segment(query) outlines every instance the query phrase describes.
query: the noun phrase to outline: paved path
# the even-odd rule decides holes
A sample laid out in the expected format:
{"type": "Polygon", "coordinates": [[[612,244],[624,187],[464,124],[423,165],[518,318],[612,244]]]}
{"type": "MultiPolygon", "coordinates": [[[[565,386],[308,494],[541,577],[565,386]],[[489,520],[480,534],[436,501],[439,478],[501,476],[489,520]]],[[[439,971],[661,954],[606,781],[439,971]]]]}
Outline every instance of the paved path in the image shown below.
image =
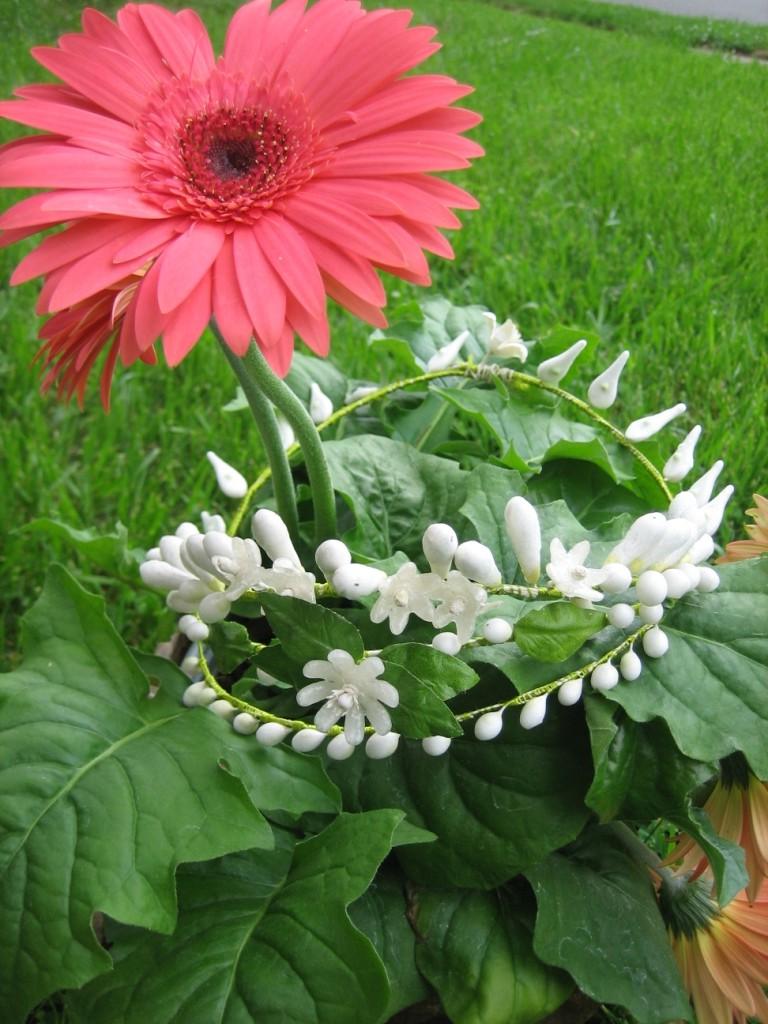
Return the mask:
{"type": "Polygon", "coordinates": [[[674,14],[696,16],[708,16],[714,18],[737,20],[757,24],[768,24],[768,0],[609,0],[614,3],[656,10],[674,14]]]}

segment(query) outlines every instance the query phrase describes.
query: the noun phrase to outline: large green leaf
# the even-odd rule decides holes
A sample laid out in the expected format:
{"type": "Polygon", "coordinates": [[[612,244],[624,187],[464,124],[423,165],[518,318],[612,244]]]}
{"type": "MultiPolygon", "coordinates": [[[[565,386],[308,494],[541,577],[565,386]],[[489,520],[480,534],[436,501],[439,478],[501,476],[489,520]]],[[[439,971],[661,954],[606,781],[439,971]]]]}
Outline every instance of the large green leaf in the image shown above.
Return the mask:
{"type": "Polygon", "coordinates": [[[59,520],[42,517],[30,521],[20,528],[20,532],[42,534],[63,542],[98,567],[116,575],[135,575],[137,567],[144,557],[144,550],[129,546],[128,531],[122,523],[117,523],[114,532],[100,533],[91,529],[79,529],[59,520]]]}
{"type": "Polygon", "coordinates": [[[714,775],[714,767],[688,758],[679,751],[665,723],[659,719],[643,724],[632,721],[621,708],[596,696],[588,695],[585,701],[596,773],[585,801],[599,814],[602,821],[617,817],[643,824],[657,817],[670,821],[695,838],[708,855],[716,881],[719,899],[724,906],[747,882],[744,851],[740,846],[719,836],[705,813],[692,805],[691,793],[714,775]]]}
{"type": "Polygon", "coordinates": [[[412,558],[421,556],[421,538],[427,526],[434,522],[446,521],[458,528],[458,513],[464,499],[466,475],[455,462],[419,452],[404,443],[373,435],[362,435],[353,438],[325,443],[323,449],[328,460],[334,487],[347,499],[356,520],[356,527],[344,537],[352,547],[371,558],[385,558],[399,549],[412,558]]]}
{"type": "Polygon", "coordinates": [[[401,812],[389,810],[363,815],[341,815],[319,835],[291,847],[281,846],[275,854],[247,853],[186,871],[179,879],[179,924],[172,937],[145,933],[110,974],[92,983],[75,1000],[78,1021],[84,1024],[279,1024],[375,1024],[388,1003],[389,991],[386,972],[370,941],[352,925],[345,910],[349,903],[363,895],[388,850],[401,812]]]}
{"type": "Polygon", "coordinates": [[[768,779],[768,591],[768,558],[718,566],[722,585],[713,593],[688,595],[666,614],[661,626],[670,638],[669,651],[662,659],[645,659],[642,675],[634,684],[618,686],[606,695],[623,706],[632,719],[643,722],[659,717],[665,720],[681,752],[699,761],[714,761],[741,750],[760,779],[768,779]]]}
{"type": "Polygon", "coordinates": [[[526,872],[536,895],[538,909],[533,946],[540,959],[569,972],[583,992],[597,1001],[624,1005],[640,1024],[668,1024],[673,1020],[691,1020],[690,1009],[671,950],[646,868],[636,862],[607,826],[594,829],[567,851],[553,854],[526,872]]]}
{"type": "MultiPolygon", "coordinates": [[[[205,711],[190,712],[162,688],[151,698],[148,680],[106,618],[101,600],[86,593],[62,568],[51,569],[41,597],[23,621],[24,661],[20,669],[0,679],[0,745],[4,751],[0,768],[0,931],[6,951],[0,966],[0,1017],[6,1022],[21,1021],[33,1003],[59,987],[76,987],[109,968],[109,957],[96,940],[90,925],[96,909],[122,921],[169,933],[177,920],[173,873],[180,862],[212,858],[234,850],[272,844],[271,832],[228,765],[227,746],[237,741],[223,721],[205,711]]],[[[244,774],[258,770],[243,757],[236,769],[244,774]]]]}
{"type": "Polygon", "coordinates": [[[396,308],[392,312],[390,326],[384,331],[376,331],[371,335],[370,346],[375,353],[393,355],[406,373],[418,375],[434,354],[465,330],[471,332],[462,349],[461,357],[466,358],[470,356],[478,360],[487,354],[487,347],[483,339],[487,336],[487,328],[482,307],[474,306],[461,307],[452,305],[449,300],[440,295],[420,303],[396,308]]]}
{"type": "Polygon", "coordinates": [[[348,910],[354,924],[370,939],[384,963],[389,978],[390,994],[383,1020],[387,1020],[400,1010],[426,998],[430,992],[416,966],[416,936],[408,918],[408,906],[406,900],[406,880],[394,866],[386,866],[381,869],[368,889],[348,910]]]}
{"type": "Polygon", "coordinates": [[[364,655],[363,641],[357,629],[343,617],[330,609],[297,598],[280,596],[273,594],[262,594],[259,599],[263,606],[270,624],[281,643],[283,651],[291,660],[300,665],[314,659],[325,659],[330,650],[339,649],[347,651],[357,660],[364,655]]]}
{"type": "Polygon", "coordinates": [[[381,652],[381,657],[389,663],[403,666],[437,697],[445,701],[473,687],[478,681],[477,673],[466,664],[456,658],[440,652],[428,644],[402,643],[385,647],[381,652]]]}
{"type": "Polygon", "coordinates": [[[416,953],[420,970],[437,990],[447,1015],[454,1024],[536,1024],[559,1006],[574,989],[573,981],[564,972],[546,965],[537,957],[532,948],[533,908],[515,893],[444,890],[440,891],[424,890],[418,893],[416,923],[421,940],[416,953]]]}
{"type": "Polygon", "coordinates": [[[395,661],[391,662],[384,659],[385,671],[382,677],[399,691],[399,701],[398,706],[390,711],[393,730],[407,737],[416,738],[438,735],[455,736],[461,735],[461,727],[443,700],[403,665],[395,661]]]}
{"type": "Polygon", "coordinates": [[[600,631],[605,624],[605,614],[601,611],[579,607],[567,601],[558,601],[530,612],[519,619],[515,627],[515,641],[523,653],[544,662],[561,662],[577,652],[588,639],[600,631]]]}
{"type": "Polygon", "coordinates": [[[491,742],[457,739],[442,757],[429,757],[416,742],[402,741],[395,756],[375,763],[360,754],[328,768],[334,781],[341,787],[346,806],[356,810],[400,806],[412,822],[438,835],[435,844],[401,848],[397,854],[410,877],[425,885],[493,888],[574,838],[580,831],[589,813],[583,799],[589,783],[590,766],[584,726],[572,711],[553,706],[545,724],[530,732],[522,729],[514,712],[509,713],[502,736],[491,742]]]}
{"type": "Polygon", "coordinates": [[[597,466],[578,461],[562,459],[547,462],[540,474],[527,481],[527,497],[535,504],[564,500],[577,519],[590,529],[597,529],[619,516],[626,514],[633,519],[651,510],[651,504],[623,486],[617,484],[597,466]]]}

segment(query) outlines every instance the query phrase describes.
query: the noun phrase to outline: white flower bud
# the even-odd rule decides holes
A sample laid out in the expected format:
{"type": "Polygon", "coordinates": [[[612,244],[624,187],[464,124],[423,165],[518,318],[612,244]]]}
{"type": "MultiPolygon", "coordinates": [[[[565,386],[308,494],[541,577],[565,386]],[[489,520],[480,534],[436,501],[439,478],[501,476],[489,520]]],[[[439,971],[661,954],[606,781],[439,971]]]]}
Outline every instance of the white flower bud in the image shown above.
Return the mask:
{"type": "Polygon", "coordinates": [[[477,541],[468,541],[459,545],[454,556],[454,561],[457,569],[472,581],[488,586],[498,586],[502,580],[501,574],[496,565],[491,550],[485,545],[477,541]]]}
{"type": "Polygon", "coordinates": [[[201,520],[203,524],[203,532],[207,533],[211,532],[226,533],[226,524],[222,516],[217,514],[210,514],[206,511],[201,511],[201,520]]]}
{"type": "Polygon", "coordinates": [[[229,720],[234,717],[236,709],[225,699],[217,699],[208,705],[208,710],[212,712],[218,716],[229,720]]]}
{"type": "Polygon", "coordinates": [[[667,519],[662,513],[647,513],[636,520],[630,527],[626,535],[611,552],[606,560],[606,564],[617,562],[634,568],[637,563],[641,563],[645,556],[663,536],[667,527],[667,519]]]}
{"type": "Polygon", "coordinates": [[[698,566],[686,561],[680,564],[678,569],[686,575],[689,585],[689,590],[697,588],[700,581],[700,569],[698,566]]]}
{"type": "Polygon", "coordinates": [[[191,676],[197,673],[200,666],[198,655],[187,655],[182,661],[180,666],[183,672],[188,675],[191,676]]]}
{"type": "Polygon", "coordinates": [[[558,384],[566,375],[579,355],[587,347],[586,339],[581,339],[556,356],[546,360],[539,365],[536,372],[538,377],[547,383],[558,384]]]}
{"type": "Polygon", "coordinates": [[[193,535],[199,533],[198,527],[193,523],[185,521],[180,524],[175,531],[175,535],[181,539],[184,540],[193,535]]]}
{"type": "Polygon", "coordinates": [[[667,514],[669,518],[687,518],[698,510],[699,504],[694,494],[690,490],[680,492],[671,500],[667,514]]]}
{"type": "Polygon", "coordinates": [[[434,636],[431,642],[431,646],[435,649],[445,654],[453,656],[457,655],[461,649],[461,643],[456,633],[444,632],[434,636]]]}
{"type": "Polygon", "coordinates": [[[375,386],[362,385],[357,387],[348,395],[346,400],[349,405],[361,399],[369,396],[380,389],[375,386]]]}
{"type": "Polygon", "coordinates": [[[422,739],[421,745],[424,752],[430,756],[440,756],[447,752],[451,744],[451,738],[443,736],[437,735],[422,739]]]}
{"type": "Polygon", "coordinates": [[[638,442],[647,440],[661,430],[673,420],[686,411],[687,407],[684,403],[677,403],[676,405],[656,414],[646,416],[632,422],[625,431],[625,436],[629,441],[638,442]]]}
{"type": "Polygon", "coordinates": [[[155,589],[167,591],[178,588],[184,582],[190,579],[190,574],[163,561],[152,560],[143,562],[139,568],[141,578],[146,585],[155,589]]]}
{"type": "Polygon", "coordinates": [[[333,573],[332,584],[335,591],[342,597],[353,600],[369,596],[378,590],[387,577],[386,573],[373,567],[354,563],[343,565],[333,573]]]}
{"type": "Polygon", "coordinates": [[[184,541],[179,535],[166,535],[160,538],[159,547],[159,558],[180,569],[184,570],[184,566],[181,558],[181,551],[184,541]]]}
{"type": "Polygon", "coordinates": [[[513,625],[506,620],[498,617],[487,620],[483,626],[482,630],[484,638],[491,644],[498,644],[507,642],[512,638],[513,632],[513,625]]]}
{"type": "Polygon", "coordinates": [[[695,523],[687,518],[675,518],[667,520],[663,534],[640,561],[643,568],[652,568],[659,571],[674,567],[687,552],[702,531],[702,526],[695,523]]]}
{"type": "Polygon", "coordinates": [[[535,584],[540,577],[541,535],[539,520],[535,507],[523,497],[515,496],[509,500],[505,508],[505,524],[507,534],[523,575],[529,584],[535,584]]]}
{"type": "Polygon", "coordinates": [[[233,547],[232,538],[223,532],[215,531],[210,531],[203,535],[202,544],[204,550],[208,558],[212,560],[217,557],[233,558],[233,547]]]}
{"type": "Polygon", "coordinates": [[[334,573],[343,566],[351,563],[351,554],[348,548],[342,541],[335,539],[329,539],[320,544],[315,553],[315,559],[316,563],[327,580],[331,579],[334,573]]]}
{"type": "Polygon", "coordinates": [[[527,730],[538,727],[544,721],[546,714],[547,694],[543,694],[532,699],[524,704],[520,714],[520,723],[521,727],[527,730]]]}
{"type": "Polygon", "coordinates": [[[663,471],[664,479],[673,482],[679,482],[690,472],[694,464],[694,451],[702,432],[702,427],[697,424],[688,434],[665,464],[663,471]]]}
{"type": "Polygon", "coordinates": [[[375,733],[369,737],[364,748],[366,756],[372,759],[377,760],[384,759],[394,754],[398,746],[400,737],[398,733],[390,732],[383,735],[375,733]]]}
{"type": "Polygon", "coordinates": [[[503,716],[502,712],[488,712],[480,716],[475,723],[474,730],[474,734],[477,739],[483,741],[491,740],[497,737],[503,729],[503,716]]]}
{"type": "Polygon", "coordinates": [[[179,619],[178,628],[191,642],[196,642],[206,640],[209,634],[209,630],[207,625],[199,620],[194,616],[190,614],[185,614],[179,619]]]}
{"type": "Polygon", "coordinates": [[[339,733],[330,740],[326,749],[329,757],[334,760],[346,760],[354,754],[356,747],[348,742],[343,732],[339,733]]]}
{"type": "Polygon", "coordinates": [[[559,687],[557,694],[559,703],[564,706],[571,706],[577,703],[581,699],[583,688],[583,678],[568,680],[559,687]]]}
{"type": "Polygon", "coordinates": [[[247,481],[241,473],[223,460],[214,451],[207,451],[206,456],[213,468],[219,488],[225,496],[236,499],[244,497],[248,489],[247,481]]]}
{"type": "Polygon", "coordinates": [[[615,594],[622,593],[631,587],[632,580],[632,573],[626,566],[618,562],[608,564],[603,567],[603,571],[607,574],[605,579],[598,587],[606,593],[615,594]]]}
{"type": "Polygon", "coordinates": [[[276,413],[276,418],[279,436],[283,449],[286,450],[292,447],[295,443],[295,434],[291,425],[280,413],[276,413]]]}
{"type": "Polygon", "coordinates": [[[291,745],[296,752],[306,753],[310,752],[318,748],[326,738],[326,734],[316,729],[308,728],[304,728],[295,733],[291,741],[291,745]]]}
{"type": "Polygon", "coordinates": [[[714,552],[715,546],[713,538],[707,533],[698,539],[688,550],[680,567],[683,568],[689,563],[694,566],[710,558],[714,552]]]}
{"type": "Polygon", "coordinates": [[[629,358],[629,351],[625,350],[599,375],[593,381],[588,390],[587,396],[589,404],[598,409],[606,409],[611,407],[616,400],[620,376],[629,358]]]}
{"type": "Polygon", "coordinates": [[[607,691],[615,687],[619,681],[619,675],[618,671],[610,661],[599,665],[593,670],[591,677],[591,684],[594,689],[603,692],[607,691]]]}
{"type": "Polygon", "coordinates": [[[716,570],[709,566],[705,565],[699,568],[700,577],[696,588],[699,592],[708,593],[715,591],[720,586],[720,577],[716,570]]]}
{"type": "Polygon", "coordinates": [[[158,561],[163,559],[161,551],[159,547],[155,547],[148,550],[145,555],[145,561],[158,561]]]}
{"type": "Polygon", "coordinates": [[[446,524],[434,523],[429,526],[423,535],[422,544],[423,551],[432,571],[443,578],[447,576],[453,560],[454,555],[458,547],[458,538],[453,528],[446,524]]]}
{"type": "Polygon", "coordinates": [[[715,533],[721,524],[724,514],[726,506],[735,491],[733,485],[728,485],[713,499],[701,508],[705,516],[705,529],[707,534],[711,535],[715,533]]]}
{"type": "Polygon", "coordinates": [[[642,669],[642,661],[634,651],[630,648],[622,657],[619,664],[620,673],[623,678],[628,681],[634,681],[640,676],[642,669]]]}
{"type": "Polygon", "coordinates": [[[289,532],[283,520],[277,513],[265,508],[260,508],[253,516],[251,522],[251,532],[258,545],[265,550],[274,563],[279,558],[287,559],[294,567],[301,568],[301,563],[291,540],[289,532]]]}
{"type": "Polygon", "coordinates": [[[638,609],[638,615],[642,623],[655,625],[659,623],[663,617],[664,613],[664,604],[646,605],[641,604],[638,609]]]}
{"type": "Polygon", "coordinates": [[[208,624],[212,624],[226,619],[230,612],[231,608],[231,603],[224,593],[217,592],[206,595],[200,603],[198,613],[203,622],[208,624]]]}
{"type": "Polygon", "coordinates": [[[678,599],[685,595],[691,588],[691,583],[687,573],[678,568],[672,568],[664,571],[663,575],[667,585],[667,597],[673,599],[678,599]]]}
{"type": "Polygon", "coordinates": [[[261,745],[269,747],[279,745],[291,732],[290,728],[277,722],[266,722],[259,727],[256,733],[256,739],[261,745]]]}
{"type": "Polygon", "coordinates": [[[256,732],[259,727],[259,720],[254,716],[246,712],[241,712],[235,716],[232,723],[234,731],[242,735],[251,735],[256,732]]]}
{"type": "Polygon", "coordinates": [[[634,622],[635,616],[635,612],[631,605],[624,603],[620,603],[614,605],[607,610],[606,616],[610,624],[618,629],[626,629],[634,622]]]}
{"type": "Polygon", "coordinates": [[[438,371],[446,369],[457,363],[459,354],[462,348],[469,337],[469,331],[465,330],[449,343],[437,350],[429,360],[426,367],[427,372],[438,371]]]}
{"type": "Polygon", "coordinates": [[[717,460],[712,467],[691,485],[689,491],[695,498],[699,506],[703,506],[709,501],[711,497],[718,478],[724,466],[723,460],[717,460]]]}
{"type": "Polygon", "coordinates": [[[636,585],[636,591],[638,599],[642,604],[649,605],[661,604],[665,599],[667,595],[667,584],[662,574],[653,570],[649,570],[642,573],[639,578],[636,585]]]}
{"type": "Polygon", "coordinates": [[[317,383],[313,381],[310,388],[309,410],[310,416],[314,424],[319,424],[330,417],[333,413],[334,409],[333,403],[329,397],[323,391],[317,383]]]}
{"type": "MultiPolygon", "coordinates": [[[[182,702],[185,707],[193,707],[197,706],[201,703],[201,699],[205,690],[208,689],[207,685],[203,680],[192,684],[186,688],[182,697],[182,702]]],[[[215,695],[215,691],[211,691],[215,695]]]]}
{"type": "Polygon", "coordinates": [[[669,641],[667,635],[657,626],[655,626],[645,634],[642,639],[643,648],[646,654],[650,657],[657,658],[661,657],[668,651],[669,645],[669,641]]]}
{"type": "Polygon", "coordinates": [[[517,326],[511,319],[507,319],[503,324],[497,326],[495,314],[490,313],[483,314],[489,325],[491,331],[488,343],[488,352],[502,359],[511,358],[516,358],[523,362],[527,359],[528,351],[517,326]]]}

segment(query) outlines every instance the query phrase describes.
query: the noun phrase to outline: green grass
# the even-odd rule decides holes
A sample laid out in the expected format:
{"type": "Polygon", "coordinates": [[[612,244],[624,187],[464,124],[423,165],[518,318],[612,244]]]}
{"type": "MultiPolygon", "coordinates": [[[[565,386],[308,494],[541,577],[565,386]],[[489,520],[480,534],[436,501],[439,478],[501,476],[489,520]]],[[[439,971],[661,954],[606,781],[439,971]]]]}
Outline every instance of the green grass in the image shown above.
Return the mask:
{"type": "MultiPolygon", "coordinates": [[[[768,250],[763,186],[768,175],[768,68],[704,56],[666,42],[667,19],[642,12],[644,25],[657,20],[659,33],[602,32],[579,23],[512,13],[481,2],[414,0],[418,19],[439,24],[444,47],[432,66],[478,86],[471,103],[486,116],[477,134],[489,153],[464,180],[484,204],[456,237],[456,263],[433,262],[435,287],[457,302],[478,302],[517,319],[529,338],[561,321],[599,331],[602,365],[626,345],[635,353],[625,383],[620,421],[685,400],[692,412],[677,434],[699,421],[706,427],[698,456],[705,464],[722,454],[739,489],[734,514],[748,502],[753,489],[766,488],[765,425],[768,250]]],[[[218,412],[235,391],[227,367],[209,338],[176,370],[140,365],[117,375],[112,414],[104,417],[94,388],[82,413],[36,395],[34,285],[0,293],[0,377],[4,414],[0,428],[1,476],[7,532],[41,514],[107,530],[122,519],[136,545],[149,546],[168,527],[218,502],[203,452],[210,447],[251,473],[258,456],[246,416],[218,412]]],[[[5,42],[0,93],[39,76],[26,50],[75,27],[80,4],[0,2],[0,31],[5,42]]],[[[3,539],[3,629],[8,651],[15,651],[17,617],[33,599],[54,548],[38,536],[9,532],[3,539]]],[[[108,591],[112,616],[132,642],[152,643],[171,623],[155,617],[160,605],[123,589],[108,591]]],[[[337,314],[333,356],[357,375],[377,377],[363,345],[366,329],[348,317],[337,314]]],[[[209,0],[198,5],[220,42],[230,6],[209,0]]],[[[0,279],[5,281],[20,255],[19,248],[0,253],[0,279]]],[[[536,8],[586,8],[583,2],[540,0],[536,8]]],[[[408,298],[413,290],[391,281],[391,294],[408,298]]]]}

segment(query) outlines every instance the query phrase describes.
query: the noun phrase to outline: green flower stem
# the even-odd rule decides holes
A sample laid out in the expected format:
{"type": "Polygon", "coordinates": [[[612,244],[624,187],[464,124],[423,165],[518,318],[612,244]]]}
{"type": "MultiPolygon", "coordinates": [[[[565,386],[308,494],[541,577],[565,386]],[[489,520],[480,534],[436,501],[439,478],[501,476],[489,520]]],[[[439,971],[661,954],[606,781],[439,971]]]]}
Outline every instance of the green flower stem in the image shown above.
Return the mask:
{"type": "Polygon", "coordinates": [[[272,403],[244,361],[234,354],[222,337],[216,324],[213,320],[210,326],[242,388],[251,410],[267,456],[278,511],[295,542],[299,537],[299,523],[295,492],[288,458],[283,448],[278,425],[272,403]]]}
{"type": "Polygon", "coordinates": [[[462,721],[469,720],[487,712],[502,711],[511,706],[520,706],[540,696],[546,695],[557,689],[566,682],[587,676],[600,665],[613,659],[626,651],[649,630],[653,628],[653,624],[646,624],[615,647],[607,652],[599,658],[555,680],[519,695],[505,702],[501,702],[458,715],[457,720],[462,721]]]}
{"type": "MultiPolygon", "coordinates": [[[[555,588],[521,586],[512,584],[503,584],[495,586],[486,586],[477,583],[485,589],[490,596],[506,595],[514,597],[520,600],[560,600],[563,596],[562,592],[555,588]]],[[[335,591],[330,583],[316,583],[314,589],[316,599],[340,597],[335,591]]],[[[256,590],[246,590],[239,599],[258,603],[260,591],[256,590]]]]}
{"type": "Polygon", "coordinates": [[[253,342],[243,358],[244,367],[261,390],[273,403],[291,425],[302,451],[309,478],[315,512],[315,529],[317,543],[336,536],[335,498],[328,466],[322,449],[322,445],[317,429],[304,405],[289,387],[273,373],[257,345],[253,342]]]}

